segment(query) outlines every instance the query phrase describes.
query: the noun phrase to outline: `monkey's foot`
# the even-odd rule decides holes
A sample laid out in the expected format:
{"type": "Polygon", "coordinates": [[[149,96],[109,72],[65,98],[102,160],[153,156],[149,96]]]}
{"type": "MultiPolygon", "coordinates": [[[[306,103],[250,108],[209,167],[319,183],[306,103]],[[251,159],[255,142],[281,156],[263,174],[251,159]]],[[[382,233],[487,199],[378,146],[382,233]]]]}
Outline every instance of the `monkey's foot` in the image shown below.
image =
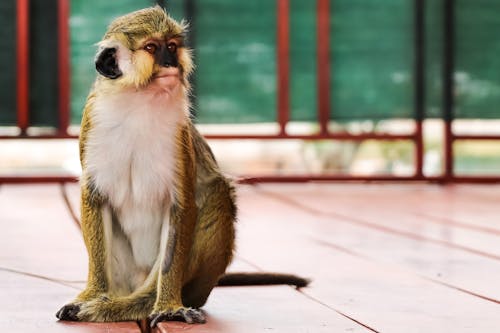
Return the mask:
{"type": "Polygon", "coordinates": [[[80,310],[80,304],[76,304],[72,303],[74,304],[69,304],[65,305],[56,313],[56,317],[61,320],[70,321],[79,321],[78,314],[80,310]]]}
{"type": "Polygon", "coordinates": [[[201,310],[197,309],[182,307],[174,311],[170,311],[153,314],[149,316],[150,325],[153,329],[159,322],[168,321],[184,321],[189,324],[202,323],[206,322],[205,316],[201,310]]]}

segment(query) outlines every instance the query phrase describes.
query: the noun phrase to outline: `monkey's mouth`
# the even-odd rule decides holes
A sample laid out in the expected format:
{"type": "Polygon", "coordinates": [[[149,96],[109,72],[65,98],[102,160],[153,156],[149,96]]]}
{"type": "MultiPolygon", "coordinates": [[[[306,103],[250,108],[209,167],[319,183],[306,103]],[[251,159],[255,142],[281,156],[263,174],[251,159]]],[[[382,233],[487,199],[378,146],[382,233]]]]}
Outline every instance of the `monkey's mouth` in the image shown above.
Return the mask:
{"type": "Polygon", "coordinates": [[[173,67],[169,67],[167,68],[163,68],[157,73],[153,76],[153,81],[157,83],[159,85],[163,87],[170,88],[172,88],[180,82],[180,72],[178,68],[173,67]]]}
{"type": "Polygon", "coordinates": [[[153,79],[159,79],[172,77],[177,78],[181,77],[179,76],[180,72],[178,68],[174,67],[165,67],[167,68],[162,68],[159,72],[154,75],[153,79]]]}
{"type": "Polygon", "coordinates": [[[154,79],[171,78],[179,78],[179,75],[177,74],[165,74],[161,75],[156,75],[152,78],[154,79]]]}

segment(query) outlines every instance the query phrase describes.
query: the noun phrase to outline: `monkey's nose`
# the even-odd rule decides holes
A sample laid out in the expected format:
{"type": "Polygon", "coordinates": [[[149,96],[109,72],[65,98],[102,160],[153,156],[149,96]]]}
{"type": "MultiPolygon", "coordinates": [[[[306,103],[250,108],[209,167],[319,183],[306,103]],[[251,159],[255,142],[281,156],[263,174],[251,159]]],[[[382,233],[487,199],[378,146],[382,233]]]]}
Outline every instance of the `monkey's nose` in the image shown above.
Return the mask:
{"type": "Polygon", "coordinates": [[[176,67],[178,66],[178,62],[175,54],[171,54],[170,52],[166,51],[165,51],[163,55],[163,66],[166,67],[176,67]]]}
{"type": "Polygon", "coordinates": [[[177,67],[177,66],[176,62],[175,64],[173,63],[167,62],[163,64],[163,67],[169,68],[172,67],[177,67]]]}

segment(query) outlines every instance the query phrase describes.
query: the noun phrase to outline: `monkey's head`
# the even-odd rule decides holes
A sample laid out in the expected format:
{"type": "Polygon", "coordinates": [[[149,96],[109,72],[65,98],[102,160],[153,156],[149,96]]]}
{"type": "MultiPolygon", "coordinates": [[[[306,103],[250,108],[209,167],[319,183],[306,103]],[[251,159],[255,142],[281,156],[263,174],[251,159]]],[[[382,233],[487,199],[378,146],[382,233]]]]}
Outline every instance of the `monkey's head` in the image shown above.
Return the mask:
{"type": "Polygon", "coordinates": [[[102,76],[99,80],[109,88],[123,89],[131,87],[138,89],[152,87],[168,90],[180,85],[189,89],[189,84],[187,79],[193,68],[190,52],[185,46],[184,41],[187,25],[183,22],[179,23],[173,20],[161,7],[157,6],[130,13],[118,18],[112,22],[99,45],[99,50],[96,56],[95,63],[98,73],[102,76]]]}

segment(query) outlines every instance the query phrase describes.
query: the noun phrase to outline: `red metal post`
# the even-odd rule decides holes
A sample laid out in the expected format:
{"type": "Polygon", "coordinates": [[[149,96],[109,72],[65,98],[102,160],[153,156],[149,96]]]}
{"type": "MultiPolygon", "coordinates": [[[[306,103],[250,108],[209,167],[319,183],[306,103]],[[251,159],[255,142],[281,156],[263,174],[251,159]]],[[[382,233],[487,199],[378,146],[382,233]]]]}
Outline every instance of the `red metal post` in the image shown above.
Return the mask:
{"type": "Polygon", "coordinates": [[[329,0],[317,0],[317,73],[318,107],[318,119],[320,127],[320,133],[324,135],[328,133],[328,125],[330,117],[330,5],[329,0]]]}
{"type": "Polygon", "coordinates": [[[58,113],[59,117],[58,126],[58,133],[61,135],[67,135],[67,131],[70,121],[70,75],[69,52],[70,48],[69,33],[69,0],[58,0],[58,62],[59,100],[59,108],[58,113]]]}
{"type": "Polygon", "coordinates": [[[289,92],[290,87],[289,80],[290,57],[289,48],[289,0],[277,0],[277,85],[277,120],[280,127],[280,135],[286,135],[286,126],[289,120],[290,111],[289,92]]]}
{"type": "Polygon", "coordinates": [[[17,43],[16,54],[17,62],[16,66],[17,74],[17,81],[16,85],[17,91],[17,125],[20,130],[22,135],[24,135],[29,125],[29,45],[29,0],[17,0],[17,34],[16,39],[17,43]]]}

